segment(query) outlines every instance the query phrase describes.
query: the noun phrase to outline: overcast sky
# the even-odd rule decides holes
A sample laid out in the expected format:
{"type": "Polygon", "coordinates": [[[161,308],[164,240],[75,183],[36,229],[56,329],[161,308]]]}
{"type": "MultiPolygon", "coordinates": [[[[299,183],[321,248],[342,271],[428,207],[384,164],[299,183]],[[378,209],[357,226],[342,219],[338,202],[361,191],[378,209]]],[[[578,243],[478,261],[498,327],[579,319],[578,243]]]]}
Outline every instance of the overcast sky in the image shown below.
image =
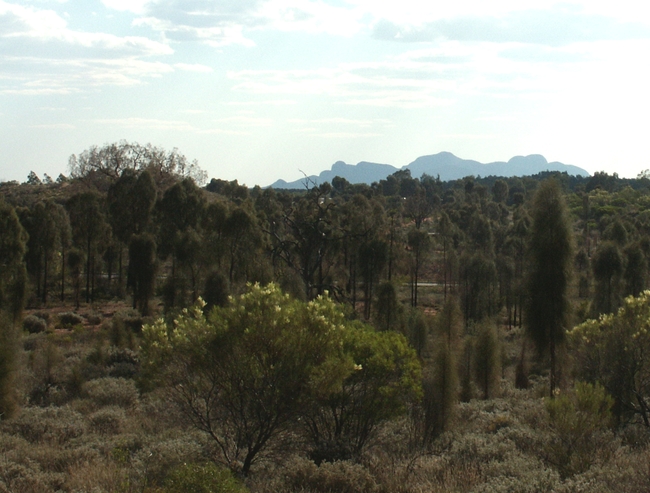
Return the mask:
{"type": "Polygon", "coordinates": [[[39,175],[68,173],[68,157],[90,147],[123,140],[178,149],[214,177],[265,186],[279,178],[292,180],[327,169],[338,159],[353,164],[363,160],[403,167],[419,156],[449,151],[465,159],[502,162],[516,155],[542,154],[549,160],[631,177],[650,167],[649,135],[650,97],[650,7],[639,1],[588,0],[562,3],[522,0],[431,2],[415,0],[0,0],[0,180],[24,181],[31,169],[39,175]]]}

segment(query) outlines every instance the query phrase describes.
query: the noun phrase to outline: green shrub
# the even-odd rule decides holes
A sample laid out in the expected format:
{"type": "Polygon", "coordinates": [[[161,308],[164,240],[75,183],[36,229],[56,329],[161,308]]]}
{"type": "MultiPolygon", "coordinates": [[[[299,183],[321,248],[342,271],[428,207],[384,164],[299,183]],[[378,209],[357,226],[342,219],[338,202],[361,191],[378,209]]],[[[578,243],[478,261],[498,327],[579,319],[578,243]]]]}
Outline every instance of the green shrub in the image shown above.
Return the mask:
{"type": "Polygon", "coordinates": [[[23,323],[23,329],[31,334],[35,334],[47,331],[47,322],[42,318],[35,315],[29,315],[24,318],[23,323]]]}
{"type": "Polygon", "coordinates": [[[215,464],[210,463],[205,465],[191,464],[184,464],[175,469],[170,473],[165,481],[164,493],[184,493],[188,492],[199,493],[243,493],[249,491],[232,476],[231,472],[225,469],[218,468],[215,464]]]}
{"type": "Polygon", "coordinates": [[[133,381],[122,378],[105,377],[86,382],[83,386],[83,391],[93,402],[99,406],[106,406],[113,405],[125,408],[129,408],[135,406],[138,402],[139,396],[138,391],[133,381]]]}
{"type": "Polygon", "coordinates": [[[568,477],[585,471],[601,459],[607,459],[608,452],[611,448],[613,438],[610,433],[605,433],[612,422],[611,409],[614,402],[601,385],[593,385],[577,381],[574,394],[564,394],[552,399],[545,399],[546,408],[549,416],[550,424],[554,434],[545,451],[548,462],[555,466],[563,477],[568,477]]]}

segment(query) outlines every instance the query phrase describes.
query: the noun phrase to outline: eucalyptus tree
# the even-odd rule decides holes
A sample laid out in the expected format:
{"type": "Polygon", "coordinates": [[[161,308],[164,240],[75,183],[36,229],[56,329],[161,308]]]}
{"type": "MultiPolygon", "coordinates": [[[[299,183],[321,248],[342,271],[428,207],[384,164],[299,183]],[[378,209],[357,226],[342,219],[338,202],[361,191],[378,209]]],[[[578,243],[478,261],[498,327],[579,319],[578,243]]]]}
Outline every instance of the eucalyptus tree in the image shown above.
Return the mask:
{"type": "Polygon", "coordinates": [[[119,282],[122,283],[122,251],[124,246],[128,246],[133,235],[146,233],[150,229],[153,209],[156,201],[157,193],[156,186],[149,171],[145,170],[137,174],[135,170],[125,169],[117,180],[110,185],[107,194],[108,214],[114,237],[119,243],[117,247],[118,269],[119,282]]]}
{"type": "Polygon", "coordinates": [[[17,352],[16,337],[16,325],[21,316],[24,302],[26,278],[24,259],[28,237],[17,216],[13,207],[7,204],[0,197],[0,348],[0,416],[4,419],[10,417],[16,408],[14,383],[13,379],[15,374],[15,360],[17,352]]]}
{"type": "Polygon", "coordinates": [[[411,306],[417,307],[418,303],[418,288],[419,278],[424,260],[429,252],[431,245],[431,241],[428,233],[420,229],[411,229],[408,233],[407,238],[408,246],[411,252],[411,306]]]}
{"type": "Polygon", "coordinates": [[[126,171],[138,173],[147,170],[160,188],[167,188],[177,181],[189,178],[201,184],[206,180],[206,174],[199,166],[196,160],[190,161],[175,148],[170,151],[149,144],[143,145],[122,141],[105,145],[101,147],[93,146],[78,155],[71,155],[69,159],[70,177],[79,178],[101,190],[105,190],[126,171]]]}
{"type": "Polygon", "coordinates": [[[66,205],[70,219],[73,240],[75,245],[84,252],[86,263],[85,269],[86,279],[86,303],[92,302],[94,296],[94,280],[96,272],[96,261],[98,253],[103,249],[111,232],[104,213],[105,205],[102,196],[94,192],[84,192],[70,197],[66,205]]]}
{"type": "Polygon", "coordinates": [[[550,396],[554,397],[557,384],[557,348],[564,341],[569,322],[570,308],[568,293],[573,256],[573,239],[566,206],[561,190],[557,182],[551,179],[540,184],[533,200],[532,209],[532,224],[529,248],[528,299],[526,326],[528,334],[534,342],[539,354],[550,354],[550,396]]]}
{"type": "Polygon", "coordinates": [[[52,262],[57,249],[64,248],[63,244],[68,241],[69,229],[67,214],[62,206],[51,201],[51,200],[37,202],[32,208],[22,208],[20,212],[21,222],[29,236],[27,247],[28,251],[25,257],[28,273],[32,276],[36,289],[36,297],[45,303],[47,298],[49,283],[49,274],[52,262]]]}
{"type": "Polygon", "coordinates": [[[157,252],[163,261],[171,256],[171,271],[166,283],[166,304],[167,308],[175,306],[178,300],[178,294],[185,295],[185,290],[182,285],[188,280],[183,276],[179,277],[179,271],[183,274],[188,274],[194,298],[198,295],[200,264],[202,245],[199,233],[205,206],[205,199],[204,192],[190,179],[184,179],[166,190],[156,206],[158,232],[157,239],[157,252]]]}
{"type": "Polygon", "coordinates": [[[334,248],[340,237],[334,210],[339,206],[329,196],[332,188],[328,182],[320,186],[314,186],[301,196],[295,197],[288,197],[284,200],[282,214],[278,224],[267,225],[266,232],[270,236],[272,257],[281,259],[300,276],[304,287],[306,299],[311,299],[324,292],[327,266],[326,259],[334,248]]]}
{"type": "Polygon", "coordinates": [[[617,244],[611,241],[601,242],[592,259],[593,272],[596,284],[596,290],[594,303],[595,315],[603,313],[612,313],[617,309],[621,298],[620,293],[620,283],[621,277],[624,271],[624,260],[620,250],[617,244]]]}
{"type": "Polygon", "coordinates": [[[139,310],[143,316],[149,315],[149,301],[154,292],[154,286],[156,267],[156,245],[153,236],[147,233],[142,234],[132,235],[129,247],[129,262],[127,286],[132,289],[133,297],[133,308],[139,310]]]}

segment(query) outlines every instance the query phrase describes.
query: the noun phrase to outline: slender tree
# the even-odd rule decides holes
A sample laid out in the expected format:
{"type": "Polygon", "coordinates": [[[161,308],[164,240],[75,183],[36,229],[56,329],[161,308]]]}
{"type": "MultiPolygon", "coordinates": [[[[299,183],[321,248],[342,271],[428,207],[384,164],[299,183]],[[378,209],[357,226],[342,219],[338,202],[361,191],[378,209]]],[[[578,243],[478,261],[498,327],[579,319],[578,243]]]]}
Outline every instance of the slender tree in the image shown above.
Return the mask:
{"type": "Polygon", "coordinates": [[[532,214],[533,220],[529,251],[530,255],[530,267],[528,281],[528,306],[526,323],[528,334],[534,342],[540,355],[548,353],[550,357],[550,394],[553,398],[557,382],[557,349],[564,339],[569,317],[570,307],[568,296],[568,289],[573,256],[572,252],[573,248],[572,234],[567,215],[567,209],[558,183],[553,180],[548,180],[540,184],[533,201],[532,214]]]}
{"type": "Polygon", "coordinates": [[[15,408],[15,395],[13,378],[15,367],[17,351],[16,325],[21,316],[24,300],[26,273],[24,258],[28,236],[19,221],[14,209],[0,198],[0,419],[3,420],[11,416],[15,408]]]}

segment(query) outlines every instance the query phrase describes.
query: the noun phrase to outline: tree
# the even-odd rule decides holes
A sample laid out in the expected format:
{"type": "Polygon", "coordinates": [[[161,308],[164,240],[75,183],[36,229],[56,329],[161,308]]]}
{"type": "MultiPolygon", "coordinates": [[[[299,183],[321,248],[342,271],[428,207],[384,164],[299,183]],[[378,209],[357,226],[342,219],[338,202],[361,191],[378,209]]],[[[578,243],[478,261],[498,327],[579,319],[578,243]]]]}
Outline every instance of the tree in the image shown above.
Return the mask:
{"type": "Polygon", "coordinates": [[[402,309],[397,297],[397,290],[394,284],[388,281],[380,284],[378,288],[375,319],[375,325],[380,330],[389,330],[396,327],[401,315],[402,309]]]}
{"type": "Polygon", "coordinates": [[[415,353],[403,335],[392,331],[377,332],[370,327],[359,323],[347,325],[343,339],[343,352],[347,360],[354,363],[354,371],[345,376],[340,387],[334,392],[326,393],[317,390],[313,404],[303,416],[313,446],[312,457],[317,463],[323,460],[341,460],[357,457],[382,422],[403,414],[410,403],[418,401],[421,396],[421,368],[415,353]]]}
{"type": "Polygon", "coordinates": [[[623,258],[617,245],[613,242],[608,241],[601,243],[595,253],[592,262],[596,286],[596,293],[594,302],[595,314],[606,313],[610,313],[617,310],[620,298],[619,291],[620,278],[624,268],[623,258]]]}
{"type": "Polygon", "coordinates": [[[164,259],[171,255],[172,262],[171,273],[167,280],[166,309],[177,305],[178,278],[177,267],[189,273],[193,294],[192,299],[196,299],[198,292],[202,246],[201,239],[199,235],[201,218],[205,209],[205,197],[203,192],[191,179],[185,179],[166,190],[162,198],[157,204],[158,224],[158,231],[157,244],[159,256],[164,259]]]}
{"type": "Polygon", "coordinates": [[[638,296],[644,290],[646,283],[646,279],[648,267],[646,258],[641,247],[637,241],[625,248],[624,253],[626,258],[624,275],[625,287],[625,296],[638,296]]]}
{"type": "Polygon", "coordinates": [[[528,304],[526,324],[528,334],[534,342],[539,355],[548,353],[550,357],[550,394],[553,398],[557,384],[557,348],[563,342],[569,319],[570,304],[568,298],[569,279],[571,274],[573,242],[565,203],[559,186],[555,180],[547,180],[540,185],[533,200],[532,213],[533,222],[529,248],[530,260],[530,269],[528,279],[528,304]]]}
{"type": "Polygon", "coordinates": [[[461,297],[466,326],[472,321],[477,322],[496,314],[496,298],[498,277],[495,262],[480,251],[473,254],[464,254],[461,260],[461,297]]]}
{"type": "Polygon", "coordinates": [[[417,229],[413,229],[408,232],[408,245],[412,253],[411,282],[411,304],[413,307],[417,307],[418,301],[418,288],[419,276],[423,261],[430,248],[430,238],[427,232],[417,229]]]}
{"type": "Polygon", "coordinates": [[[509,193],[508,185],[505,181],[501,179],[497,179],[494,184],[492,188],[493,198],[495,202],[500,203],[504,203],[508,197],[508,191],[509,193]]]}
{"type": "Polygon", "coordinates": [[[133,309],[138,308],[143,316],[149,315],[149,301],[154,292],[154,286],[156,266],[156,247],[154,238],[148,234],[142,234],[132,236],[129,248],[129,263],[128,280],[127,285],[133,289],[133,309]]]}
{"type": "Polygon", "coordinates": [[[47,300],[49,272],[51,268],[51,262],[57,248],[65,249],[65,244],[69,239],[69,221],[64,207],[49,200],[37,202],[32,208],[25,208],[20,211],[21,222],[29,234],[28,247],[26,262],[28,271],[33,277],[36,287],[36,295],[44,304],[47,300]]]}
{"type": "Polygon", "coordinates": [[[86,192],[75,195],[69,199],[66,205],[70,219],[73,240],[76,246],[85,253],[86,264],[85,268],[86,278],[86,304],[94,298],[94,281],[97,255],[105,243],[105,239],[110,233],[110,228],[105,219],[104,210],[105,209],[102,198],[99,194],[92,192],[86,192]]]}
{"type": "Polygon", "coordinates": [[[27,235],[20,223],[14,209],[0,198],[0,368],[0,419],[9,418],[15,409],[15,394],[13,380],[17,350],[16,337],[16,325],[21,316],[24,300],[26,276],[26,271],[23,258],[26,250],[27,235]]]}
{"type": "Polygon", "coordinates": [[[145,233],[149,230],[153,208],[155,204],[157,193],[155,184],[148,170],[140,172],[137,176],[133,170],[125,169],[117,180],[110,185],[107,194],[108,216],[114,236],[119,241],[117,256],[119,265],[118,276],[120,286],[122,286],[122,254],[124,246],[128,246],[133,235],[145,233]]]}
{"type": "Polygon", "coordinates": [[[177,180],[189,178],[201,184],[206,180],[206,173],[201,170],[196,160],[190,161],[175,148],[169,151],[148,144],[144,146],[137,143],[130,143],[124,140],[116,143],[106,144],[102,147],[93,146],[78,155],[71,155],[69,159],[70,177],[79,178],[93,184],[104,191],[126,171],[137,173],[147,170],[160,188],[165,188],[177,180]]]}
{"type": "Polygon", "coordinates": [[[483,398],[486,400],[495,396],[498,392],[498,387],[501,374],[501,356],[500,343],[496,325],[492,322],[486,321],[480,325],[475,347],[474,366],[475,378],[477,383],[483,392],[483,398]]]}
{"type": "Polygon", "coordinates": [[[602,385],[614,399],[612,410],[617,425],[638,422],[650,428],[650,335],[648,328],[650,317],[650,291],[645,291],[638,297],[627,297],[621,308],[614,314],[601,315],[598,319],[590,319],[569,331],[569,340],[576,363],[578,376],[588,382],[602,385]]]}
{"type": "Polygon", "coordinates": [[[227,307],[215,307],[206,319],[201,305],[184,310],[171,327],[162,320],[143,328],[143,357],[149,371],[168,391],[191,425],[208,434],[218,447],[226,464],[233,469],[241,468],[241,474],[247,475],[252,464],[269,445],[270,441],[289,425],[304,409],[315,391],[325,396],[341,386],[342,380],[354,370],[354,363],[342,356],[345,320],[343,314],[328,297],[320,297],[308,303],[299,302],[282,293],[276,285],[260,286],[250,286],[248,292],[234,299],[227,307]]]}
{"type": "Polygon", "coordinates": [[[445,431],[453,415],[455,406],[458,401],[459,393],[458,353],[460,341],[460,335],[463,323],[462,316],[457,300],[453,297],[449,297],[445,302],[441,311],[435,318],[435,347],[432,364],[429,368],[425,368],[423,381],[424,401],[424,443],[429,444],[441,433],[445,431]]]}

